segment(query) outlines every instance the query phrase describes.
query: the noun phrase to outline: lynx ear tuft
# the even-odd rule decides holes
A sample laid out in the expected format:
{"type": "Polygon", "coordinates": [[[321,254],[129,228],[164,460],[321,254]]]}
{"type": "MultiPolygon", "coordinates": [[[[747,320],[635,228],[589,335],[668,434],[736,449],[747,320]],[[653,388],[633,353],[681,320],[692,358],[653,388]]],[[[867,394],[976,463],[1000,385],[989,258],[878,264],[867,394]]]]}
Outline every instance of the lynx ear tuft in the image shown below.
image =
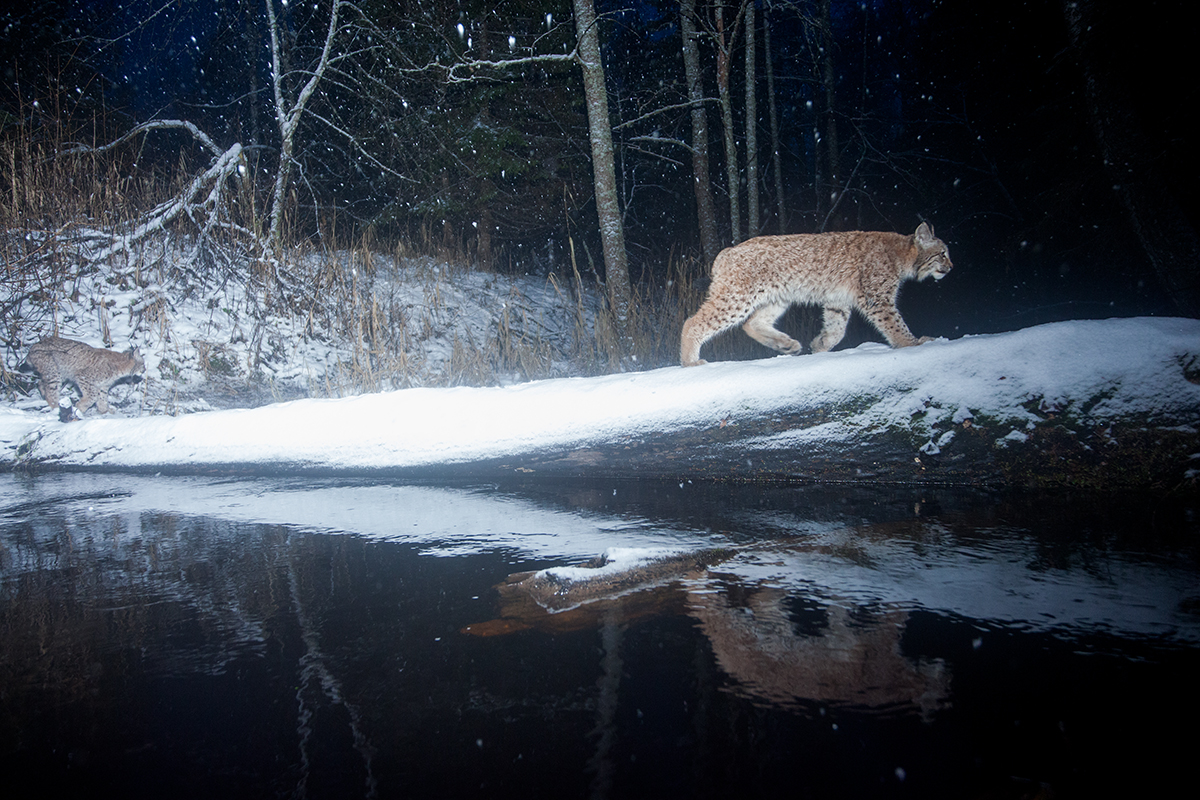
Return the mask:
{"type": "Polygon", "coordinates": [[[932,244],[936,238],[934,232],[933,227],[926,222],[922,222],[915,231],[915,239],[918,244],[922,246],[927,246],[932,244]]]}

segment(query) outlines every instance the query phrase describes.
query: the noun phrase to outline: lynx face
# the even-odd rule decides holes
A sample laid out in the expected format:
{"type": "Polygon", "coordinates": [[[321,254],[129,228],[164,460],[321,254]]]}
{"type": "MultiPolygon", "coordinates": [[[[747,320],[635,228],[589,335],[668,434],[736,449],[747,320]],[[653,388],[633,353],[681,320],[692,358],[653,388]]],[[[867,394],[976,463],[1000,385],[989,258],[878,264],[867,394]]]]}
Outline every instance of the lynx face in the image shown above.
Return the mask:
{"type": "Polygon", "coordinates": [[[138,350],[134,349],[121,353],[92,347],[82,342],[56,337],[48,337],[31,346],[26,360],[40,376],[39,388],[50,409],[57,409],[59,404],[59,391],[63,381],[74,383],[82,395],[75,408],[81,414],[94,404],[100,413],[108,413],[107,393],[112,386],[123,378],[144,373],[144,362],[138,350]]]}
{"type": "Polygon", "coordinates": [[[932,228],[923,222],[914,235],[915,242],[920,250],[920,254],[916,266],[916,275],[915,280],[921,281],[931,277],[938,282],[949,273],[953,266],[948,253],[948,249],[942,241],[934,236],[932,228]]]}
{"type": "Polygon", "coordinates": [[[702,345],[720,332],[739,324],[751,338],[784,354],[799,354],[804,346],[774,327],[775,323],[791,304],[815,304],[823,307],[823,331],[810,343],[813,353],[829,350],[842,340],[852,309],[858,309],[893,347],[913,346],[928,340],[914,338],[895,305],[901,284],[906,280],[942,279],[953,267],[946,246],[925,222],[911,236],[881,232],[851,232],[758,237],[722,251],[714,261],[711,285],[704,305],[684,323],[681,339],[681,363],[687,367],[705,363],[699,356],[702,345]]]}

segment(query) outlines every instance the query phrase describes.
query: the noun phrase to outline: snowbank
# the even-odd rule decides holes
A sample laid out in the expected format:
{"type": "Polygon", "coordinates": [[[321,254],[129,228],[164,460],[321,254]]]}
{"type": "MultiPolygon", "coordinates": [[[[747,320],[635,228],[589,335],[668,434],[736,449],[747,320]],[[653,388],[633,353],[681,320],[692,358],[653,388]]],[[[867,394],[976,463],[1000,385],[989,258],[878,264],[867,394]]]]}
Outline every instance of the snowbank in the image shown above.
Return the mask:
{"type": "MultiPolygon", "coordinates": [[[[11,349],[0,349],[7,369],[16,369],[32,343],[51,334],[121,350],[138,346],[146,363],[146,380],[134,390],[124,386],[113,393],[114,405],[170,413],[259,404],[256,400],[355,394],[365,385],[409,386],[448,385],[467,354],[494,353],[502,336],[511,351],[530,353],[542,376],[572,375],[571,355],[578,350],[581,332],[594,328],[597,293],[563,287],[551,277],[496,274],[454,266],[426,257],[392,259],[376,255],[374,267],[365,270],[359,255],[333,254],[342,283],[320,286],[305,302],[266,304],[262,291],[239,272],[222,280],[199,280],[186,259],[170,242],[158,242],[159,252],[138,278],[114,268],[82,274],[60,292],[28,302],[10,286],[0,287],[0,304],[20,308],[11,349]]],[[[299,256],[298,275],[326,274],[325,256],[299,256]]],[[[501,383],[521,380],[521,370],[492,364],[488,376],[501,383]]],[[[41,398],[32,397],[17,406],[36,408],[41,398]]]]}
{"type": "Polygon", "coordinates": [[[500,388],[412,389],[350,398],[301,400],[246,410],[214,411],[175,417],[89,419],[65,425],[47,411],[0,411],[0,464],[77,468],[199,471],[226,468],[242,471],[357,473],[412,470],[485,462],[497,468],[520,468],[502,463],[537,453],[587,453],[591,448],[636,446],[647,435],[663,439],[712,433],[712,451],[803,453],[832,445],[849,446],[888,433],[912,442],[912,456],[932,455],[954,445],[956,432],[985,420],[990,444],[1003,448],[1048,419],[1069,418],[1089,424],[1124,421],[1160,426],[1195,426],[1200,420],[1200,321],[1174,318],[1139,318],[1056,323],[1004,334],[972,336],[899,350],[872,343],[849,351],[597,377],[547,380],[500,388]]]}

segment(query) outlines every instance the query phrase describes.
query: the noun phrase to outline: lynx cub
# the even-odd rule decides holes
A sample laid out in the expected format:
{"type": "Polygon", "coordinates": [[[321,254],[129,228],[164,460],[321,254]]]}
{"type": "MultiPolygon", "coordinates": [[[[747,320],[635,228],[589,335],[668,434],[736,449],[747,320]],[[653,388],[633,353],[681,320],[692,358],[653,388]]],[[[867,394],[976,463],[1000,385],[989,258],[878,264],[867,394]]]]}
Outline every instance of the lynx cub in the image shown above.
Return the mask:
{"type": "Polygon", "coordinates": [[[812,352],[825,352],[842,340],[852,308],[857,308],[894,348],[920,344],[929,339],[915,339],[895,306],[900,286],[906,280],[942,279],[953,267],[946,246],[925,222],[910,236],[887,232],[843,232],[757,237],[721,251],[716,258],[712,270],[712,282],[703,306],[682,326],[681,361],[685,367],[707,363],[699,357],[702,345],[717,334],[741,323],[745,332],[755,340],[784,354],[799,354],[804,346],[773,326],[792,303],[823,305],[823,330],[811,343],[812,352]]]}
{"type": "Polygon", "coordinates": [[[136,348],[123,353],[93,347],[81,342],[57,337],[47,337],[30,347],[26,360],[38,374],[40,391],[51,409],[58,409],[60,388],[63,381],[74,382],[82,395],[75,407],[80,415],[94,404],[101,414],[108,413],[107,394],[111,386],[123,378],[144,372],[143,359],[136,348]]]}

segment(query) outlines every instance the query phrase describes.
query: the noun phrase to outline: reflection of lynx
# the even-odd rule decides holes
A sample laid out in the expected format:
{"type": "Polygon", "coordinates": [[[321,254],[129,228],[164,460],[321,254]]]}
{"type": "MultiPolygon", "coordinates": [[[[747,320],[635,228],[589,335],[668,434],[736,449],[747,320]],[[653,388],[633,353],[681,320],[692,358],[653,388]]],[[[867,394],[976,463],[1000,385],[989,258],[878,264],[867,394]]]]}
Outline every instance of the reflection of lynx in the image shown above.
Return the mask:
{"type": "Polygon", "coordinates": [[[812,632],[799,632],[788,606],[789,594],[777,588],[748,584],[742,585],[736,603],[727,592],[690,592],[687,606],[711,644],[718,665],[736,681],[730,688],[736,693],[784,705],[799,702],[840,703],[879,709],[916,708],[925,722],[948,703],[950,693],[950,670],[941,659],[912,659],[904,654],[901,645],[909,612],[885,607],[871,610],[848,603],[831,602],[823,608],[821,625],[812,632]]]}
{"type": "MultiPolygon", "coordinates": [[[[925,720],[949,701],[951,672],[941,659],[911,660],[900,648],[909,612],[899,608],[870,609],[832,598],[822,603],[821,624],[810,631],[799,630],[789,603],[796,595],[777,587],[741,581],[731,573],[717,574],[709,569],[734,556],[734,549],[723,548],[685,552],[630,564],[629,568],[613,570],[605,555],[563,574],[553,569],[513,574],[499,586],[500,618],[467,626],[461,632],[484,637],[504,635],[532,628],[562,633],[685,610],[698,621],[719,667],[729,675],[733,692],[775,704],[794,704],[798,702],[842,703],[881,709],[916,708],[925,720]]],[[[767,547],[804,553],[823,550],[809,542],[776,539],[767,547]]],[[[891,528],[864,526],[856,531],[867,536],[887,533],[891,528]]]]}
{"type": "Polygon", "coordinates": [[[48,337],[31,346],[26,360],[40,376],[40,391],[50,407],[56,409],[59,403],[59,391],[63,381],[75,383],[82,395],[75,408],[81,414],[94,404],[100,413],[108,413],[107,394],[112,385],[124,378],[144,371],[143,359],[135,348],[123,353],[92,347],[82,342],[56,337],[48,337]]]}
{"type": "Polygon", "coordinates": [[[920,344],[927,340],[914,338],[895,305],[900,286],[906,280],[942,279],[952,268],[946,245],[934,235],[932,228],[923,222],[912,236],[883,232],[849,232],[757,237],[720,252],[713,265],[711,285],[704,305],[682,326],[681,361],[685,367],[706,363],[699,357],[701,347],[713,336],[740,323],[751,338],[784,354],[798,354],[804,346],[773,326],[792,303],[823,305],[823,332],[810,343],[814,353],[829,350],[843,338],[852,308],[857,308],[894,348],[920,344]]]}

